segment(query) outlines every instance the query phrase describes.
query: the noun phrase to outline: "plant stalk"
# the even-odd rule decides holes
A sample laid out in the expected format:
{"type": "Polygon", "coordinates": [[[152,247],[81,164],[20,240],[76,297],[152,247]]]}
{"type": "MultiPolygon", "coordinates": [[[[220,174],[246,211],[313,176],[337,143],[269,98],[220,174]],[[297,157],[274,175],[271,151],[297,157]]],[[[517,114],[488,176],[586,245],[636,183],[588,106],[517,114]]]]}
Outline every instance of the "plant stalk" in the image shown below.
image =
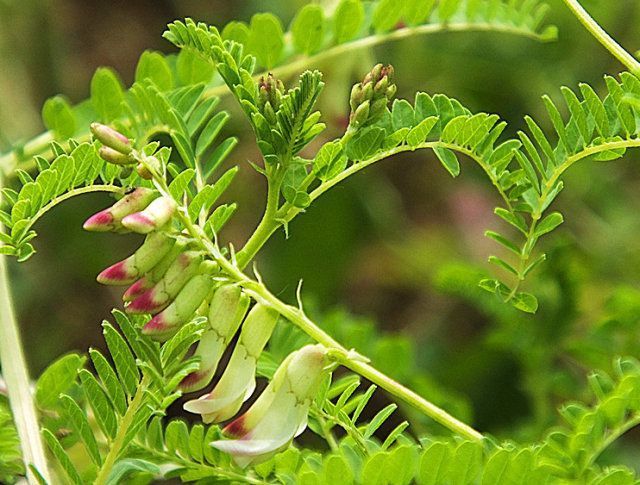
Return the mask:
{"type": "Polygon", "coordinates": [[[611,37],[590,15],[582,6],[578,0],[563,0],[567,6],[583,25],[605,48],[634,74],[640,74],[640,62],[636,59],[611,37]]]}
{"type": "MultiPolygon", "coordinates": [[[[29,483],[37,483],[37,479],[28,466],[33,465],[45,480],[50,481],[46,457],[42,440],[28,373],[11,294],[10,289],[6,256],[0,254],[0,360],[1,364],[13,417],[21,443],[22,455],[29,483]]],[[[2,174],[0,174],[0,189],[2,186],[2,174]]],[[[0,224],[0,231],[4,230],[2,224],[0,224]]]]}

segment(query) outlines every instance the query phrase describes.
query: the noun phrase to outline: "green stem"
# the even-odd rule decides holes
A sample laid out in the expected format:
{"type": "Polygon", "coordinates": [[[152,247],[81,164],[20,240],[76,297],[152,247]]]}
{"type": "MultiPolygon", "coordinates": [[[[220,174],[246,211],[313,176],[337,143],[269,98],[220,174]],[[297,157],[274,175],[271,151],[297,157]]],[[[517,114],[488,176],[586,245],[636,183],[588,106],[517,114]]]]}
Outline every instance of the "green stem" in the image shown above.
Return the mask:
{"type": "Polygon", "coordinates": [[[114,439],[96,478],[93,485],[104,485],[107,481],[112,469],[116,462],[118,457],[124,448],[130,444],[124,441],[135,418],[137,413],[143,403],[144,394],[149,382],[149,378],[145,376],[142,380],[120,423],[119,429],[114,439]]]}
{"type": "Polygon", "coordinates": [[[578,0],[563,0],[567,6],[589,32],[615,57],[632,72],[640,74],[640,63],[611,37],[590,15],[582,6],[578,0]]]}
{"type": "MultiPolygon", "coordinates": [[[[0,255],[0,359],[3,375],[6,382],[9,400],[14,420],[20,440],[23,460],[25,464],[27,476],[30,483],[37,483],[37,479],[29,468],[32,464],[46,481],[50,481],[49,473],[43,444],[41,437],[35,405],[31,391],[29,378],[17,321],[15,315],[10,289],[6,259],[5,255],[0,255]]],[[[2,185],[2,177],[0,173],[0,189],[2,185]]],[[[0,232],[4,229],[0,224],[0,232]]]]}
{"type": "MultiPolygon", "coordinates": [[[[452,23],[428,24],[412,27],[406,27],[387,33],[373,35],[335,46],[312,56],[301,57],[289,63],[276,68],[271,71],[276,77],[285,77],[311,66],[345,55],[349,52],[375,46],[383,43],[420,35],[443,32],[461,32],[465,31],[492,32],[519,35],[541,41],[549,40],[544,36],[533,32],[529,29],[506,25],[482,23],[454,22],[452,23]]],[[[8,175],[12,175],[16,167],[27,169],[33,165],[32,161],[24,161],[47,151],[50,143],[53,139],[51,132],[44,132],[26,143],[21,151],[14,151],[0,156],[0,171],[4,171],[8,175]]],[[[226,85],[210,86],[202,95],[206,98],[225,95],[229,93],[226,85]]],[[[268,73],[266,71],[255,75],[256,79],[268,73]]]]}
{"type": "MultiPolygon", "coordinates": [[[[331,350],[337,351],[338,355],[345,356],[340,360],[341,364],[360,374],[398,398],[413,406],[442,425],[468,439],[476,441],[483,438],[481,433],[453,417],[445,411],[379,371],[370,365],[357,358],[351,358],[352,353],[320,328],[314,322],[308,318],[302,309],[284,303],[270,292],[265,285],[246,276],[237,266],[222,255],[218,247],[206,236],[201,228],[192,222],[185,207],[180,207],[177,214],[186,230],[213,259],[219,264],[222,271],[229,278],[243,287],[246,293],[255,300],[268,305],[299,328],[316,341],[331,350]]],[[[166,181],[156,174],[154,180],[156,186],[164,196],[170,197],[166,181]]]]}

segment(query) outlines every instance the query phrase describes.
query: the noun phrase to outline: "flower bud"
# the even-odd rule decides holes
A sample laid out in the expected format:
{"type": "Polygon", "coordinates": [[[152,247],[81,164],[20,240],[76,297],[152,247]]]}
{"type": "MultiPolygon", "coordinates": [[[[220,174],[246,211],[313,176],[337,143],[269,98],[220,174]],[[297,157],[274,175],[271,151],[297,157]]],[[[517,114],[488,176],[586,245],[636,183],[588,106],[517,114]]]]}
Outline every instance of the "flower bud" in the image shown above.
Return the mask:
{"type": "Polygon", "coordinates": [[[392,66],[384,66],[378,63],[365,77],[362,82],[357,84],[352,88],[350,100],[351,113],[350,116],[350,127],[356,128],[374,123],[381,117],[388,103],[395,94],[396,88],[393,82],[393,75],[394,71],[392,66]]]}
{"type": "Polygon", "coordinates": [[[177,240],[169,252],[163,257],[161,261],[157,264],[148,272],[127,289],[123,295],[123,301],[127,302],[131,301],[155,285],[165,274],[168,269],[173,263],[184,251],[187,244],[181,240],[177,240]]]}
{"type": "Polygon", "coordinates": [[[176,296],[191,278],[197,274],[203,259],[202,253],[194,251],[188,251],[178,256],[157,284],[140,295],[128,304],[125,309],[127,313],[148,313],[153,314],[157,313],[167,306],[176,296]]]}
{"type": "Polygon", "coordinates": [[[285,89],[281,80],[277,79],[270,73],[266,77],[262,76],[258,83],[258,106],[262,112],[264,107],[268,102],[274,112],[277,112],[280,106],[285,89]]]}
{"type": "Polygon", "coordinates": [[[144,242],[133,255],[107,268],[98,275],[97,282],[108,285],[122,285],[131,284],[161,261],[164,256],[170,251],[176,241],[163,232],[156,232],[147,236],[144,242]]]}
{"type": "Polygon", "coordinates": [[[134,159],[129,155],[121,153],[111,148],[106,146],[101,146],[98,151],[100,157],[107,162],[112,164],[119,165],[129,165],[135,163],[135,159],[134,159]]]}
{"type": "Polygon", "coordinates": [[[201,340],[194,354],[201,356],[200,369],[186,377],[180,384],[180,388],[184,393],[200,390],[209,384],[216,370],[223,353],[233,338],[246,314],[251,300],[242,292],[240,287],[231,285],[224,285],[216,290],[209,307],[209,322],[212,328],[208,333],[212,333],[207,341],[201,340]],[[216,344],[209,340],[215,340],[216,344]]]}
{"type": "Polygon", "coordinates": [[[128,215],[145,209],[149,204],[158,194],[154,191],[143,187],[139,187],[134,190],[116,202],[110,207],[99,212],[87,219],[83,226],[85,230],[98,232],[113,231],[121,228],[121,219],[128,215]]]}
{"type": "Polygon", "coordinates": [[[115,151],[126,155],[132,153],[132,146],[130,140],[124,135],[110,127],[99,123],[91,123],[90,129],[95,138],[99,140],[103,145],[112,149],[115,151]]]}
{"type": "Polygon", "coordinates": [[[189,281],[178,294],[173,302],[164,310],[152,318],[142,329],[142,333],[160,341],[164,341],[177,331],[181,326],[191,319],[197,309],[209,293],[212,285],[211,276],[206,274],[199,274],[190,279],[189,281]]]}
{"type": "Polygon", "coordinates": [[[326,364],[326,349],[320,345],[308,345],[289,355],[279,367],[273,379],[247,412],[224,428],[223,433],[232,439],[216,441],[210,444],[220,450],[230,454],[238,466],[244,467],[254,462],[263,461],[288,446],[290,442],[306,428],[309,408],[323,378],[326,364]]]}
{"type": "Polygon", "coordinates": [[[172,198],[163,196],[158,198],[151,202],[147,208],[142,211],[131,214],[122,219],[122,225],[128,229],[138,233],[145,234],[156,230],[165,225],[173,216],[177,208],[177,204],[172,198]]]}
{"type": "Polygon", "coordinates": [[[279,315],[276,311],[258,302],[252,309],[244,322],[240,336],[229,363],[220,380],[212,391],[195,400],[185,403],[184,409],[190,412],[201,414],[204,423],[220,422],[230,418],[237,413],[244,401],[250,397],[255,388],[255,377],[257,361],[272,333],[279,315]]]}

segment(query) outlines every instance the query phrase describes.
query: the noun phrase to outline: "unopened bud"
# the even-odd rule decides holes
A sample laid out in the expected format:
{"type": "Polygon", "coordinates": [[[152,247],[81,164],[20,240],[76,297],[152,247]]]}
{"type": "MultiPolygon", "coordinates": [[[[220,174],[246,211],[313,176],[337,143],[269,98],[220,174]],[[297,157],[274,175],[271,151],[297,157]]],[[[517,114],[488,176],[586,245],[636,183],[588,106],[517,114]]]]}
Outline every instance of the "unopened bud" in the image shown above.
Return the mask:
{"type": "Polygon", "coordinates": [[[152,318],[142,329],[142,333],[160,341],[164,341],[177,331],[182,325],[189,321],[210,291],[212,284],[211,276],[202,274],[194,277],[190,280],[178,294],[174,301],[164,310],[152,318]]]}
{"type": "Polygon", "coordinates": [[[170,197],[163,196],[152,201],[147,208],[142,211],[131,214],[122,219],[122,225],[128,229],[138,233],[145,234],[157,230],[166,224],[173,216],[177,208],[176,202],[170,197]]]}
{"type": "Polygon", "coordinates": [[[157,284],[140,295],[126,306],[125,310],[129,313],[148,313],[153,314],[157,313],[166,307],[176,296],[191,278],[197,274],[203,258],[201,253],[193,251],[188,251],[178,256],[172,264],[167,270],[165,275],[157,284]]]}
{"type": "Polygon", "coordinates": [[[126,136],[110,127],[99,123],[91,123],[90,128],[92,133],[103,145],[112,149],[115,151],[126,155],[131,153],[132,149],[131,142],[126,136]]]}
{"type": "Polygon", "coordinates": [[[139,187],[119,200],[110,207],[93,215],[83,224],[84,230],[100,232],[117,230],[121,228],[121,219],[128,215],[145,209],[153,199],[157,196],[156,192],[150,189],[139,187]]]}
{"type": "Polygon", "coordinates": [[[101,146],[98,151],[100,157],[107,162],[112,164],[124,166],[129,165],[135,163],[135,159],[133,159],[130,155],[124,154],[107,146],[101,146]]]}
{"type": "Polygon", "coordinates": [[[357,127],[366,123],[369,118],[370,102],[367,100],[358,106],[358,108],[351,114],[350,123],[352,126],[357,127]]]}
{"type": "Polygon", "coordinates": [[[98,282],[109,285],[122,285],[131,284],[158,264],[162,259],[171,249],[176,240],[161,232],[155,232],[147,237],[144,242],[133,255],[111,266],[100,273],[97,278],[98,282]]]}

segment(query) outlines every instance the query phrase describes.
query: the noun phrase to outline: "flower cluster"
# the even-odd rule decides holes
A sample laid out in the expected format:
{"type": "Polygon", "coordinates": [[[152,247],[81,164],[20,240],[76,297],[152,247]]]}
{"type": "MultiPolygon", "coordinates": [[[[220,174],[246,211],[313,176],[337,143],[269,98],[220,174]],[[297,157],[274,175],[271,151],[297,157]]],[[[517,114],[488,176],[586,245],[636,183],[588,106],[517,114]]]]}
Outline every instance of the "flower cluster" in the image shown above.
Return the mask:
{"type": "MultiPolygon", "coordinates": [[[[279,317],[278,312],[263,303],[255,303],[249,311],[251,300],[239,286],[221,280],[217,264],[207,259],[202,251],[194,249],[172,221],[177,209],[176,201],[153,190],[141,187],[133,190],[111,206],[90,217],[83,226],[89,231],[135,232],[147,235],[145,241],[131,256],[107,268],[98,275],[98,282],[110,285],[130,285],[123,295],[126,313],[152,315],[141,332],[163,342],[197,314],[208,316],[209,326],[196,346],[195,355],[200,358],[200,369],[185,377],[179,386],[182,392],[199,391],[210,384],[223,354],[239,330],[239,337],[226,367],[210,392],[185,403],[184,407],[187,411],[200,414],[205,423],[219,423],[233,418],[255,390],[257,362],[271,336],[279,317]]],[[[211,444],[229,453],[240,466],[263,460],[287,446],[306,426],[309,407],[326,367],[326,349],[319,345],[310,345],[293,353],[282,363],[271,382],[247,412],[233,421],[223,431],[228,438],[211,444]]],[[[91,126],[94,134],[104,145],[100,150],[101,156],[108,162],[122,164],[125,156],[132,163],[136,163],[137,154],[126,137],[106,126],[95,124],[91,126]]],[[[265,96],[272,97],[277,86],[265,83],[265,96]]],[[[270,99],[264,105],[270,107],[278,100],[270,99]]]]}
{"type": "Polygon", "coordinates": [[[381,64],[377,64],[365,77],[362,82],[354,85],[351,92],[350,101],[351,114],[349,120],[350,126],[354,128],[358,128],[375,123],[383,114],[389,102],[396,93],[396,86],[393,82],[394,69],[391,65],[385,66],[381,64]]]}

